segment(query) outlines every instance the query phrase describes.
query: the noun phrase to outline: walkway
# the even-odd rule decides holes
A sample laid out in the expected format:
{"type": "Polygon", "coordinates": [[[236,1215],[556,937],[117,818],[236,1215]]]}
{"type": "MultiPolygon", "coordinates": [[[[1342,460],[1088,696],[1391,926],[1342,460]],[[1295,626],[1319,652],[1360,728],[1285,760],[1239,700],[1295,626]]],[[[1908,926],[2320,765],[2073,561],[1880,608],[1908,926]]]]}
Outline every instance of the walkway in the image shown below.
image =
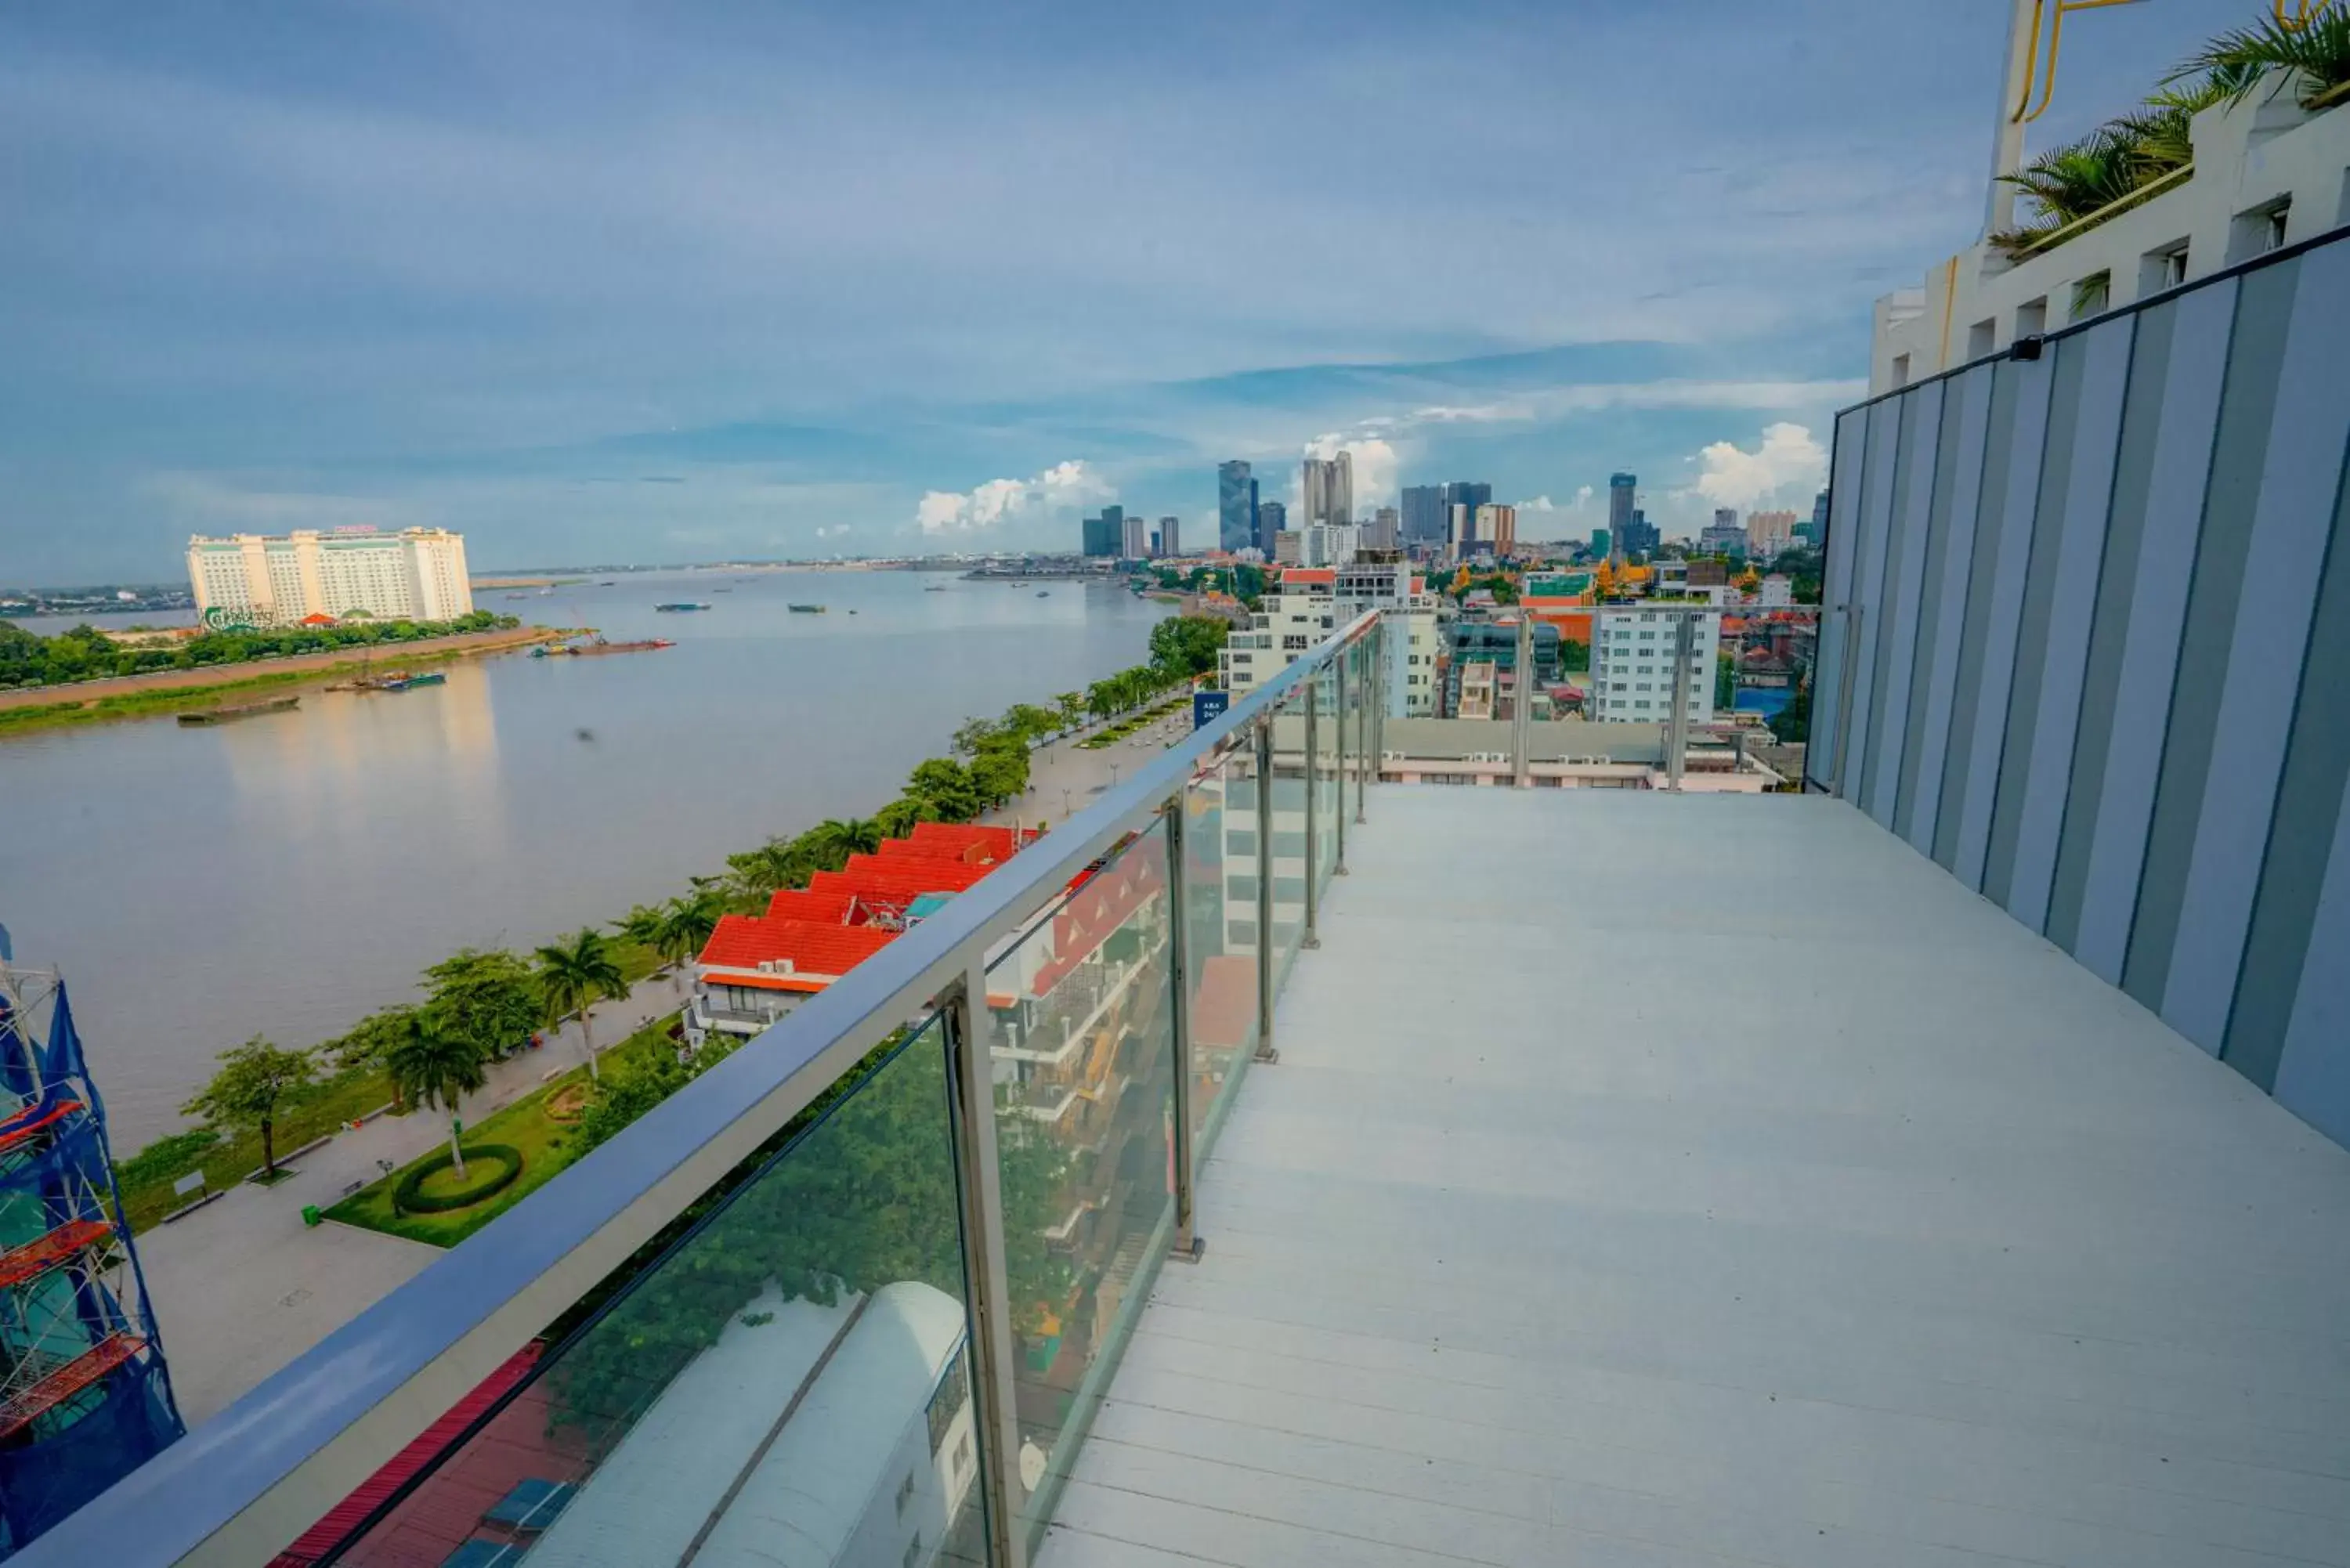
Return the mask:
{"type": "Polygon", "coordinates": [[[2163,1568],[2350,1562],[2350,1156],[1846,805],[1821,799],[1392,786],[1379,791],[1278,1012],[1279,1065],[1252,1076],[1201,1183],[1201,1264],[1165,1268],[1061,1506],[1042,1568],[1507,1563],[2163,1568]]]}

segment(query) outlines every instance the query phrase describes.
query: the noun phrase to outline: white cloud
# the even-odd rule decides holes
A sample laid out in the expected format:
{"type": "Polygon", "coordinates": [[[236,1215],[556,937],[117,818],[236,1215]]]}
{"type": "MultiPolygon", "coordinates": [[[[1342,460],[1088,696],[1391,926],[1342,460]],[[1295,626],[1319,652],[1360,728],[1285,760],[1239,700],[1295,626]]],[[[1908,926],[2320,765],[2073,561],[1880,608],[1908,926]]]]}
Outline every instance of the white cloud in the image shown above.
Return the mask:
{"type": "Polygon", "coordinates": [[[1782,421],[1764,427],[1759,445],[1750,452],[1727,440],[1704,447],[1696,459],[1702,467],[1694,487],[1698,494],[1717,505],[1751,509],[1769,502],[1806,502],[1826,482],[1828,455],[1806,426],[1782,421]]]}
{"type": "Polygon", "coordinates": [[[983,483],[968,493],[928,491],[919,503],[916,520],[922,533],[932,535],[991,529],[1024,516],[1063,513],[1101,504],[1115,494],[1115,488],[1081,460],[1066,460],[1025,480],[998,479],[983,483]]]}

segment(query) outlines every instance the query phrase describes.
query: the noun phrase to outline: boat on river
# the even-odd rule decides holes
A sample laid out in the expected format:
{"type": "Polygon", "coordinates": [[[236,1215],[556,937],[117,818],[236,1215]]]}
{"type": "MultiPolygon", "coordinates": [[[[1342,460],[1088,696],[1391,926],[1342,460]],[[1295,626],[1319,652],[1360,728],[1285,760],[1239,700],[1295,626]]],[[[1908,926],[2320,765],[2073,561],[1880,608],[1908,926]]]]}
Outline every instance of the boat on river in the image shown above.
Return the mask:
{"type": "Polygon", "coordinates": [[[654,607],[657,612],[667,613],[680,613],[708,610],[712,607],[707,602],[679,601],[657,604],[654,607]]]}
{"type": "Polygon", "coordinates": [[[650,639],[612,642],[598,637],[587,642],[544,645],[534,650],[533,657],[581,657],[658,650],[674,647],[672,639],[650,639]]]}
{"type": "Polygon", "coordinates": [[[801,614],[820,614],[827,613],[827,607],[822,604],[812,604],[792,603],[787,607],[791,613],[801,614]]]}
{"type": "Polygon", "coordinates": [[[286,696],[250,703],[229,705],[210,709],[182,712],[177,715],[178,724],[189,727],[209,726],[293,710],[298,706],[299,696],[286,696]]]}

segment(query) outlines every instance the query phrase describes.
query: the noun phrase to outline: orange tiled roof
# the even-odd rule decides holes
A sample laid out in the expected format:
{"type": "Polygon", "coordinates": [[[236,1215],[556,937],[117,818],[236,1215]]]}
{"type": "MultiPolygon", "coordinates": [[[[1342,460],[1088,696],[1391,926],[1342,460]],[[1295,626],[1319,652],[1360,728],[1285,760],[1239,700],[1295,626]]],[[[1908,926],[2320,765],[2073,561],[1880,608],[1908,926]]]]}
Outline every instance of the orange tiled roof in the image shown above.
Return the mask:
{"type": "Polygon", "coordinates": [[[754,970],[761,964],[789,961],[796,977],[835,979],[890,942],[898,933],[889,929],[735,915],[723,916],[700,957],[704,966],[754,970]]]}
{"type": "Polygon", "coordinates": [[[772,894],[766,914],[769,919],[791,919],[816,923],[846,924],[849,921],[855,903],[854,896],[847,892],[820,892],[811,889],[783,889],[772,894]]]}
{"type": "Polygon", "coordinates": [[[1335,587],[1336,569],[1327,567],[1319,568],[1291,567],[1282,570],[1280,580],[1283,587],[1298,586],[1335,587]]]}
{"type": "Polygon", "coordinates": [[[986,825],[925,822],[915,825],[907,839],[890,841],[883,846],[886,852],[891,844],[904,844],[920,850],[932,846],[959,852],[975,847],[984,850],[988,858],[998,860],[1010,857],[1025,839],[1011,828],[986,825]]]}

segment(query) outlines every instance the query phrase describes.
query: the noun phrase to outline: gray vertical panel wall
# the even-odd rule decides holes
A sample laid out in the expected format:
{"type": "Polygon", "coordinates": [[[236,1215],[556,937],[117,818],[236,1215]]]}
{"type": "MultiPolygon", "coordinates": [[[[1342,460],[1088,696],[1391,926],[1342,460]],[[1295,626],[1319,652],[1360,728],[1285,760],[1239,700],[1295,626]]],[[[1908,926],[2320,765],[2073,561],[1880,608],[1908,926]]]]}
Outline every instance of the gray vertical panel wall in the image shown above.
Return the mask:
{"type": "MultiPolygon", "coordinates": [[[[1817,786],[1829,787],[1836,778],[1842,730],[1838,707],[1849,662],[1846,654],[1848,616],[1835,607],[1845,600],[1838,595],[1830,595],[1818,638],[1814,682],[1813,718],[1805,760],[1805,777],[1817,786]]],[[[1837,419],[1831,483],[1831,516],[1825,551],[1825,580],[1848,586],[1851,581],[1856,512],[1866,446],[1867,411],[1860,410],[1846,412],[1837,419]]]]}
{"type": "MultiPolygon", "coordinates": [[[[2234,312],[2235,284],[2231,281],[2187,294],[2171,306],[2164,363],[2158,367],[2150,356],[2142,369],[2149,387],[2159,373],[2154,441],[2141,512],[2135,508],[2136,490],[2116,499],[2141,532],[2110,715],[2111,732],[2094,818],[2067,826],[2090,837],[2075,936],[2049,933],[2108,983],[2119,984],[2133,926],[2179,653],[2234,312]]],[[[2140,335],[2159,339],[2163,324],[2148,321],[2140,335]]]]}
{"type": "Polygon", "coordinates": [[[1877,660],[1883,672],[1869,728],[1866,810],[1882,825],[1893,826],[1900,776],[1924,568],[1932,545],[1930,524],[1944,401],[1942,382],[1921,387],[1903,427],[1904,449],[1898,466],[1900,493],[1896,496],[1885,586],[1887,612],[1880,619],[1877,660]]]}
{"type": "Polygon", "coordinates": [[[1812,774],[2337,1139],[2350,1142],[2350,235],[2337,235],[2058,337],[2037,360],[1984,362],[1844,412],[1837,421],[1825,583],[1827,603],[1855,607],[1860,635],[1824,628],[1814,701],[1838,759],[1812,774]]]}
{"type": "Polygon", "coordinates": [[[1896,830],[1923,854],[1934,854],[1973,558],[1995,368],[1981,365],[1946,389],[1947,492],[1938,478],[1936,539],[1921,604],[1920,647],[1917,656],[1919,694],[1913,705],[1912,750],[1905,763],[1904,802],[1897,806],[1896,830]]]}

